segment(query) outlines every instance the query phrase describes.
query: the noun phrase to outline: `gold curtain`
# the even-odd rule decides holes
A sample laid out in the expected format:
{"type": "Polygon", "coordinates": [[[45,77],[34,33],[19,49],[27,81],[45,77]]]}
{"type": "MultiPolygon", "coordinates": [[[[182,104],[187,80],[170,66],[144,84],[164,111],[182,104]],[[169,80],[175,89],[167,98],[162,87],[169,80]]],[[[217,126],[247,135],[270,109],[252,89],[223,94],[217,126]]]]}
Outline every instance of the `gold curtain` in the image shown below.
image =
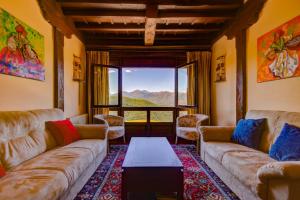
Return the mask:
{"type": "MultiPolygon", "coordinates": [[[[196,112],[201,114],[205,114],[209,116],[210,116],[210,82],[211,60],[211,52],[205,51],[199,51],[195,52],[187,52],[187,62],[197,61],[197,73],[196,71],[195,69],[188,72],[188,77],[193,77],[195,73],[198,75],[198,82],[197,80],[198,90],[197,92],[198,96],[198,104],[197,111],[193,110],[194,111],[190,111],[190,113],[194,113],[196,112]]],[[[188,89],[188,94],[192,93],[194,87],[195,87],[189,80],[188,89]]],[[[189,99],[194,99],[194,98],[193,94],[188,96],[188,102],[193,101],[189,99]]],[[[193,78],[188,79],[193,80],[193,78]]]]}
{"type": "MultiPolygon", "coordinates": [[[[187,105],[195,105],[195,79],[194,79],[196,72],[195,65],[193,64],[186,66],[187,70],[187,78],[188,76],[187,82],[188,80],[187,87],[187,105]]],[[[188,114],[193,114],[195,113],[195,109],[189,109],[187,110],[188,114]]]]}
{"type": "Polygon", "coordinates": [[[94,72],[92,71],[92,67],[94,64],[98,64],[109,65],[109,52],[97,51],[87,51],[87,55],[88,79],[88,102],[89,118],[89,122],[92,122],[93,115],[98,114],[108,114],[110,109],[106,108],[92,108],[92,99],[91,95],[92,93],[92,89],[91,85],[94,84],[94,101],[96,105],[108,105],[109,103],[109,85],[108,68],[104,67],[100,67],[96,68],[94,72]],[[93,72],[94,74],[94,83],[91,82],[91,76],[93,72]]]}

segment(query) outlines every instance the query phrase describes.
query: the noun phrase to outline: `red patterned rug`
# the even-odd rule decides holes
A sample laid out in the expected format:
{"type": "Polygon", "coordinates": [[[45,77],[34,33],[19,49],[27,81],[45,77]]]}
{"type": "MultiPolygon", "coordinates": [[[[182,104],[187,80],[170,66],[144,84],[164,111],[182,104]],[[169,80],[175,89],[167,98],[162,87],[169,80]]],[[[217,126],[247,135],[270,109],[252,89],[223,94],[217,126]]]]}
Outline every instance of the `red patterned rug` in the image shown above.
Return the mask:
{"type": "MultiPolygon", "coordinates": [[[[194,145],[174,145],[173,148],[176,153],[183,164],[184,168],[184,200],[212,200],[239,199],[200,158],[196,153],[194,145]]],[[[112,145],[110,152],[89,180],[75,198],[75,200],[121,200],[121,167],[126,153],[127,147],[126,145],[112,145]]],[[[171,199],[164,197],[159,197],[156,199],[171,199]]],[[[139,199],[143,200],[144,198],[139,199]]]]}

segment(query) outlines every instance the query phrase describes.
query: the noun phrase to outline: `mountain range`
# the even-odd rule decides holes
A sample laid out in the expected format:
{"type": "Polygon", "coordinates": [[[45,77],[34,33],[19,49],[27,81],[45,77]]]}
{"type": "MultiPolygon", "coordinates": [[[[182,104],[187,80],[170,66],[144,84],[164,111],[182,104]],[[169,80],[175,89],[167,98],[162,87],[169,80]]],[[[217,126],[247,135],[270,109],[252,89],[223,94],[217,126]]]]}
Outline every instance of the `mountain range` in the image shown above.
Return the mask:
{"type": "MultiPolygon", "coordinates": [[[[124,91],[123,93],[123,97],[126,97],[134,99],[143,99],[158,105],[159,106],[166,106],[171,107],[175,105],[175,94],[174,92],[164,91],[156,92],[152,92],[145,90],[135,90],[131,92],[124,91]]],[[[179,101],[182,102],[186,102],[186,93],[179,93],[179,101]]]]}

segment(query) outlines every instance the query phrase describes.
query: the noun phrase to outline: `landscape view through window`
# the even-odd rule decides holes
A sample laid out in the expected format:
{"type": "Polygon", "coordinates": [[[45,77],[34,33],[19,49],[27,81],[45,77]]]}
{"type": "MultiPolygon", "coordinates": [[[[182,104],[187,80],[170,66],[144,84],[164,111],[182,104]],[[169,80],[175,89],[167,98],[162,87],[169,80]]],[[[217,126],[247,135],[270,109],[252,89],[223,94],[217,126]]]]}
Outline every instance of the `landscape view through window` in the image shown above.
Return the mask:
{"type": "MultiPolygon", "coordinates": [[[[122,107],[175,107],[175,68],[122,68],[122,107]]],[[[115,69],[110,69],[109,72],[110,104],[113,105],[117,104],[118,100],[118,77],[115,69]]],[[[173,115],[172,111],[151,111],[150,116],[151,122],[173,122],[173,115]]],[[[145,111],[125,111],[124,115],[127,122],[146,122],[147,116],[145,111]]],[[[178,98],[180,102],[186,102],[187,81],[181,81],[178,87],[179,93],[178,98]]],[[[181,79],[185,79],[188,76],[180,75],[181,79]]]]}

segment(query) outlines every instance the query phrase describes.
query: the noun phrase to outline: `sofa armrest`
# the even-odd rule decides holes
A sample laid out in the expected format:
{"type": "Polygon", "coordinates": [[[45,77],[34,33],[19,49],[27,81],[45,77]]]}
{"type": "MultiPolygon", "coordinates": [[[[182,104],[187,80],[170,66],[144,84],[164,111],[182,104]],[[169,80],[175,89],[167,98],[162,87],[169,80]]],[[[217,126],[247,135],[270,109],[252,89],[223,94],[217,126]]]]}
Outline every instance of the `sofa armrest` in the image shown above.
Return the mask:
{"type": "Polygon", "coordinates": [[[200,133],[201,137],[201,140],[205,142],[211,141],[215,141],[228,142],[230,141],[232,135],[235,128],[236,127],[228,126],[199,126],[198,129],[200,133]]]}
{"type": "Polygon", "coordinates": [[[300,180],[300,161],[285,161],[283,162],[275,162],[269,163],[259,168],[258,172],[257,170],[257,175],[260,181],[264,183],[265,182],[269,181],[271,179],[296,179],[300,180]]]}
{"type": "Polygon", "coordinates": [[[81,139],[107,139],[108,130],[108,126],[104,124],[105,125],[94,124],[82,125],[76,124],[78,125],[74,125],[78,131],[81,137],[81,139]]]}

